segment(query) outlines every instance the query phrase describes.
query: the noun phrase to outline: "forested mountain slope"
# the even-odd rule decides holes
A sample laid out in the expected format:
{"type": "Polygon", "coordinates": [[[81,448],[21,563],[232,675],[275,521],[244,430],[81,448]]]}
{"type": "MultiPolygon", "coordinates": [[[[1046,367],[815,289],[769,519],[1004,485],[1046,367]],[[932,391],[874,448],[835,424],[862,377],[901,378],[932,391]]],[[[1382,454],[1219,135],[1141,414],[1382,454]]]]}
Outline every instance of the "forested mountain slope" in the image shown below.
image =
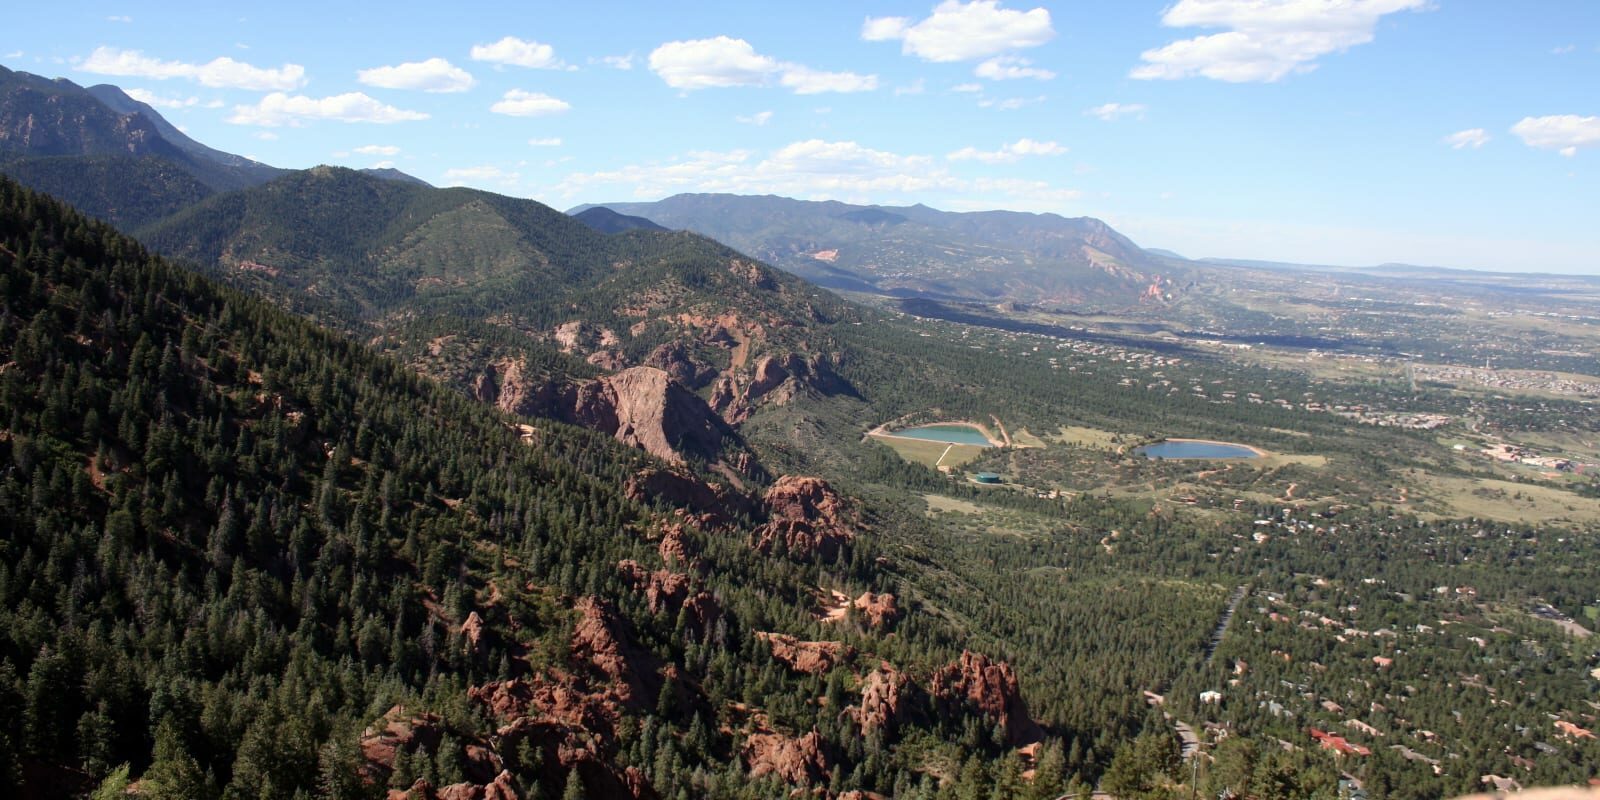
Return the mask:
{"type": "Polygon", "coordinates": [[[0,731],[0,770],[23,797],[51,797],[138,779],[142,797],[357,797],[418,782],[499,796],[774,797],[789,783],[906,790],[928,782],[921,761],[886,757],[893,741],[946,742],[957,753],[994,755],[1039,737],[1011,668],[960,648],[954,629],[934,619],[903,626],[864,509],[813,478],[782,478],[761,497],[727,492],[603,437],[551,422],[529,429],[335,335],[151,257],[133,242],[9,181],[0,181],[0,462],[0,703],[19,724],[0,731]],[[809,610],[819,585],[863,596],[840,623],[820,622],[809,610]]]}

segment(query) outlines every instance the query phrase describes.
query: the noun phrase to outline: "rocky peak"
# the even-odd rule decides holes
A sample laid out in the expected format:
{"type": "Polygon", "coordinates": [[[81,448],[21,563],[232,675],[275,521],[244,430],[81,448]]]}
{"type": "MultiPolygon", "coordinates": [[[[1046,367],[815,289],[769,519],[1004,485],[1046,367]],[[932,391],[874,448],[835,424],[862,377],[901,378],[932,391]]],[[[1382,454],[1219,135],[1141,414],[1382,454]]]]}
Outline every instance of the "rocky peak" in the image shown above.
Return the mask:
{"type": "Polygon", "coordinates": [[[648,571],[632,560],[625,560],[618,563],[619,570],[634,589],[645,593],[648,608],[652,614],[664,612],[675,614],[687,609],[691,634],[698,636],[711,627],[722,614],[721,606],[709,592],[692,590],[690,577],[667,570],[648,571]]]}
{"type": "Polygon", "coordinates": [[[906,695],[916,687],[913,682],[887,662],[883,662],[862,680],[860,704],[846,710],[864,730],[869,731],[887,728],[902,720],[907,712],[906,695]]]}
{"type": "Polygon", "coordinates": [[[762,553],[771,553],[780,544],[791,557],[832,561],[838,558],[844,546],[854,539],[856,520],[855,514],[843,497],[836,493],[827,482],[819,478],[803,476],[783,476],[765,494],[763,502],[768,512],[768,521],[754,531],[754,547],[762,553]]]}
{"type": "Polygon", "coordinates": [[[1028,714],[1015,671],[1008,663],[993,661],[985,655],[964,650],[958,660],[936,672],[931,679],[931,693],[939,704],[948,712],[967,704],[1000,723],[1006,733],[1009,744],[1019,745],[1038,740],[1043,733],[1028,714]]]}
{"type": "Polygon", "coordinates": [[[884,628],[896,621],[900,616],[896,595],[889,593],[879,594],[867,591],[855,599],[852,604],[866,624],[873,628],[884,628]]]}
{"type": "Polygon", "coordinates": [[[828,759],[822,749],[822,740],[818,731],[814,730],[799,738],[792,738],[776,733],[767,732],[750,734],[743,745],[741,754],[749,768],[752,779],[773,773],[791,784],[802,785],[819,783],[827,779],[829,767],[828,759]]]}
{"type": "Polygon", "coordinates": [[[789,635],[759,631],[756,636],[768,645],[774,658],[797,672],[808,674],[825,674],[841,664],[853,659],[856,654],[855,648],[847,644],[829,641],[805,641],[789,635]]]}
{"type": "Polygon", "coordinates": [[[574,630],[570,652],[574,664],[588,669],[610,683],[619,700],[637,707],[653,702],[661,686],[655,657],[636,643],[631,626],[610,603],[593,597],[583,597],[576,602],[574,608],[579,614],[579,620],[574,630]]]}
{"type": "Polygon", "coordinates": [[[708,483],[682,467],[664,468],[648,467],[631,476],[624,485],[624,493],[635,502],[660,502],[698,515],[701,526],[722,526],[731,524],[737,516],[755,516],[756,506],[743,494],[715,483],[708,483]]]}

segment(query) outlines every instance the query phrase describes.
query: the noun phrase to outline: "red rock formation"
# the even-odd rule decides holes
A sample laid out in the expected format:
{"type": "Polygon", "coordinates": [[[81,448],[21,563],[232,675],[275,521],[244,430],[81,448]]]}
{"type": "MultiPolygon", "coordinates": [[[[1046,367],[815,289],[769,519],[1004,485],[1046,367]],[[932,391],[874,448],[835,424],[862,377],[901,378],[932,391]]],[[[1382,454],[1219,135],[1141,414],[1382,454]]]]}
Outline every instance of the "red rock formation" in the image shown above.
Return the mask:
{"type": "Polygon", "coordinates": [[[482,618],[476,611],[471,611],[461,626],[460,631],[464,638],[467,649],[474,654],[482,654],[482,640],[485,634],[485,624],[482,618]]]}
{"type": "Polygon", "coordinates": [[[895,595],[891,593],[877,594],[867,591],[853,601],[853,606],[868,625],[874,628],[883,628],[898,620],[900,613],[895,595]]]}
{"type": "Polygon", "coordinates": [[[716,369],[700,361],[694,357],[683,343],[674,341],[659,346],[645,358],[643,365],[657,368],[666,372],[674,379],[689,387],[697,389],[706,385],[717,375],[716,369]]]}
{"type": "Polygon", "coordinates": [[[986,655],[964,651],[958,660],[936,672],[930,682],[930,691],[936,701],[948,712],[953,712],[962,705],[969,704],[985,715],[999,722],[1006,733],[1008,743],[1014,746],[1030,743],[1042,737],[1042,732],[1028,714],[1015,672],[1008,663],[991,661],[986,655]]]}
{"type": "Polygon", "coordinates": [[[750,770],[750,777],[758,778],[768,774],[775,774],[791,784],[803,785],[821,782],[827,778],[829,767],[828,760],[821,749],[821,736],[814,730],[799,739],[790,738],[776,733],[753,733],[748,736],[742,748],[742,755],[750,770]]]}
{"type": "Polygon", "coordinates": [[[675,563],[687,566],[694,564],[694,555],[698,550],[690,538],[684,526],[677,523],[669,523],[663,527],[657,549],[662,560],[670,565],[675,563]]]}
{"type": "Polygon", "coordinates": [[[709,592],[692,590],[689,576],[665,570],[648,571],[634,561],[624,560],[617,565],[634,589],[645,593],[649,610],[653,613],[665,612],[675,614],[687,607],[691,633],[697,637],[710,627],[722,614],[721,606],[709,592]]]}
{"type": "Polygon", "coordinates": [[[862,683],[860,704],[846,710],[864,730],[869,731],[890,727],[901,720],[907,711],[904,698],[915,686],[904,674],[896,670],[887,662],[882,662],[879,667],[865,677],[862,683]]]}
{"type": "Polygon", "coordinates": [[[809,674],[820,674],[827,673],[840,664],[853,659],[856,654],[855,648],[843,643],[827,641],[804,641],[788,635],[776,633],[758,632],[757,637],[766,642],[775,658],[797,672],[809,674]]]}
{"type": "Polygon", "coordinates": [[[581,614],[571,642],[570,653],[575,665],[588,668],[609,682],[620,701],[641,707],[654,702],[660,687],[660,678],[655,657],[636,644],[631,627],[609,603],[592,597],[582,597],[573,606],[581,614]]]}
{"type": "Polygon", "coordinates": [[[625,495],[637,502],[661,502],[699,514],[704,525],[719,526],[731,524],[735,515],[752,516],[755,510],[754,504],[742,494],[717,484],[705,482],[683,468],[661,469],[649,467],[630,477],[624,485],[625,495]]]}
{"type": "Polygon", "coordinates": [[[843,546],[854,539],[855,515],[841,496],[836,493],[826,481],[816,477],[783,476],[765,494],[764,503],[768,511],[768,521],[754,531],[754,546],[761,553],[771,553],[780,542],[791,557],[803,559],[817,558],[826,561],[836,560],[843,546]]]}
{"type": "Polygon", "coordinates": [[[587,363],[609,371],[621,370],[627,367],[626,359],[621,352],[613,349],[603,349],[592,353],[585,359],[587,363]]]}
{"type": "Polygon", "coordinates": [[[368,727],[361,737],[359,745],[365,762],[361,771],[367,780],[380,784],[385,783],[393,771],[399,752],[412,753],[424,746],[431,752],[436,752],[443,735],[443,721],[435,714],[409,714],[403,706],[398,705],[391,708],[377,724],[368,727]]]}
{"type": "Polygon", "coordinates": [[[579,386],[570,409],[570,421],[611,435],[619,440],[672,463],[683,463],[686,455],[715,458],[720,452],[727,429],[702,400],[662,371],[651,367],[634,367],[579,386]]]}

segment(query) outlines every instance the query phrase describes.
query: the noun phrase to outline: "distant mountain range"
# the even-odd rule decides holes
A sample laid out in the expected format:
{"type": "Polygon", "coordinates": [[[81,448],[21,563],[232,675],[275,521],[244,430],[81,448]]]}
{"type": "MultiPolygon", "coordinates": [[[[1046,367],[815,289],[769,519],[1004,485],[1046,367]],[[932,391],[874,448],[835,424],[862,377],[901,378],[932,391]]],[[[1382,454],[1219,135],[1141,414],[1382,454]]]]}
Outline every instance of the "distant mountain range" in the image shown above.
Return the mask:
{"type": "Polygon", "coordinates": [[[1132,306],[1169,300],[1186,268],[1147,252],[1100,220],[1006,211],[946,212],[924,206],[862,206],[833,201],[802,201],[782,197],[717,194],[681,194],[652,203],[612,203],[574,208],[572,213],[589,213],[598,207],[701,233],[826,287],[883,294],[969,300],[1016,301],[1056,305],[1132,306]]]}
{"type": "MultiPolygon", "coordinates": [[[[65,79],[50,79],[0,66],[0,170],[25,184],[64,200],[87,213],[127,229],[138,228],[216,193],[260,185],[290,171],[208,147],[182,133],[147,104],[135,100],[116,86],[101,85],[85,88],[65,79]]],[[[422,183],[419,179],[391,169],[373,171],[380,177],[422,183]]]]}

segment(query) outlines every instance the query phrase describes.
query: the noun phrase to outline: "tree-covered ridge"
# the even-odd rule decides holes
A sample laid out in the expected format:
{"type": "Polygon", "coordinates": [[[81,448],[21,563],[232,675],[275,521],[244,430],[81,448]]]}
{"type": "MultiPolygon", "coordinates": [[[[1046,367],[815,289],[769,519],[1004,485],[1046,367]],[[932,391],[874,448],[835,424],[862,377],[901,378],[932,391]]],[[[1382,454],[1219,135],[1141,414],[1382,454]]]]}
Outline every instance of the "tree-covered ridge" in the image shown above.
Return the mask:
{"type": "MultiPolygon", "coordinates": [[[[816,780],[843,789],[931,786],[926,748],[961,759],[999,755],[1007,737],[981,706],[910,710],[893,731],[866,736],[840,705],[859,703],[860,682],[880,657],[931,689],[969,637],[937,619],[887,630],[862,622],[824,623],[813,614],[818,589],[888,592],[911,563],[880,562],[872,537],[856,538],[832,563],[751,548],[754,534],[735,521],[696,524],[623,489],[651,460],[590,432],[549,423],[523,437],[504,416],[272,306],[151,257],[140,245],[6,180],[0,183],[0,461],[0,702],[20,724],[0,735],[0,769],[27,797],[73,794],[135,778],[144,797],[353,797],[423,778],[435,786],[494,777],[529,797],[555,796],[572,784],[599,797],[622,780],[636,796],[772,797],[788,781],[816,780]],[[786,667],[757,631],[836,639],[857,654],[820,673],[786,667]],[[585,722],[493,702],[533,686],[586,696],[585,722]],[[660,604],[639,580],[689,581],[704,616],[660,604]],[[813,747],[820,775],[765,763],[789,741],[813,747]],[[375,763],[386,724],[433,733],[415,737],[375,763]],[[467,754],[489,752],[504,776],[480,776],[467,754]],[[669,558],[656,540],[670,529],[677,548],[669,558]],[[505,725],[532,733],[506,740],[505,725]]],[[[908,710],[943,702],[937,693],[909,698],[908,710]]]]}

